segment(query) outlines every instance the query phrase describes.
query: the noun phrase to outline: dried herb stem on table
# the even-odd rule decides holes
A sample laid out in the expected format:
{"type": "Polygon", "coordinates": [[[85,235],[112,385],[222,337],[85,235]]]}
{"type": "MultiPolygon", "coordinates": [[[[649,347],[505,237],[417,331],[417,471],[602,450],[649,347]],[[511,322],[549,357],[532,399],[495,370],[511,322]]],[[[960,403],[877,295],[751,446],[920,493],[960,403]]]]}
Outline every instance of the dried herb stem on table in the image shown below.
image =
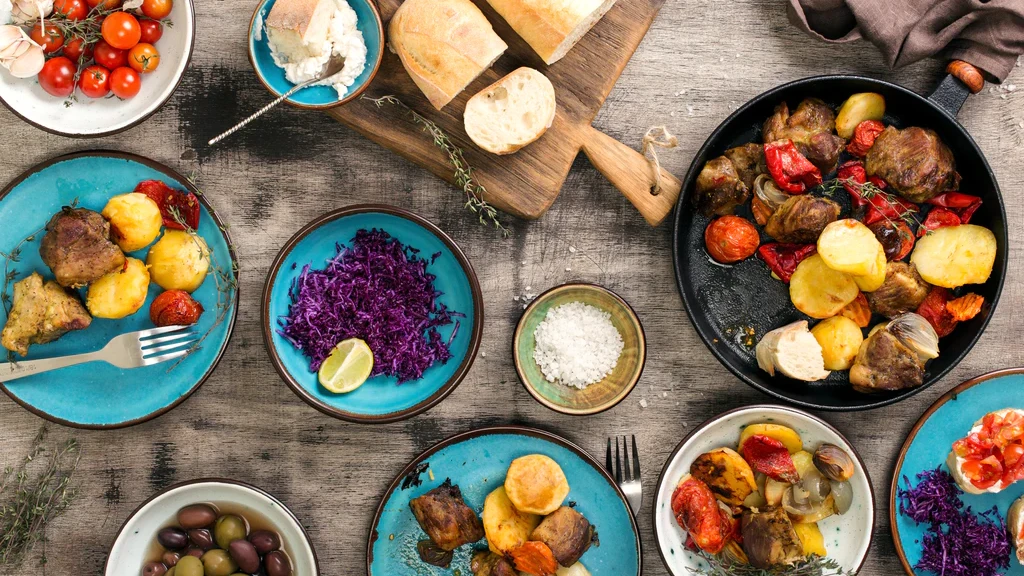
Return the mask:
{"type": "Polygon", "coordinates": [[[365,96],[360,97],[374,103],[379,109],[386,104],[395,105],[408,113],[412,120],[431,136],[435,145],[447,155],[449,163],[454,170],[455,183],[466,195],[465,207],[477,215],[481,224],[492,224],[507,238],[511,232],[500,222],[497,209],[490,205],[484,198],[487,192],[485,187],[477,182],[473,176],[473,170],[466,160],[462,149],[455,145],[445,131],[435,123],[415,111],[395,96],[387,95],[376,99],[365,96]]]}
{"type": "Polygon", "coordinates": [[[76,439],[65,440],[49,448],[45,446],[47,430],[44,426],[36,436],[28,454],[17,468],[8,467],[0,480],[0,568],[13,567],[21,563],[34,544],[44,539],[47,524],[62,514],[72,503],[76,495],[72,480],[80,459],[80,453],[76,439]]]}
{"type": "Polygon", "coordinates": [[[844,571],[836,560],[814,555],[803,561],[793,565],[768,568],[758,568],[748,564],[742,564],[720,556],[715,556],[699,550],[696,554],[709,566],[705,568],[687,569],[696,576],[857,576],[855,571],[844,571]]]}

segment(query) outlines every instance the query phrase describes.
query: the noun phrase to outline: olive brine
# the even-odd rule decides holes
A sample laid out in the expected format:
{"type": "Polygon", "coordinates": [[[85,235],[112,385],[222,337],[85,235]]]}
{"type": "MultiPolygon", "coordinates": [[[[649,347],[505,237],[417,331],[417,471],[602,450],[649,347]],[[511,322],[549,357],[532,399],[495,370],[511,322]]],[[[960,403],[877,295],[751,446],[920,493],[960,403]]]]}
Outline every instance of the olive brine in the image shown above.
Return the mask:
{"type": "Polygon", "coordinates": [[[178,511],[175,524],[161,529],[157,535],[157,558],[144,565],[143,576],[241,576],[254,574],[269,576],[292,576],[292,565],[282,546],[281,537],[267,523],[250,512],[240,513],[229,512],[211,504],[200,503],[187,506],[178,511]]]}

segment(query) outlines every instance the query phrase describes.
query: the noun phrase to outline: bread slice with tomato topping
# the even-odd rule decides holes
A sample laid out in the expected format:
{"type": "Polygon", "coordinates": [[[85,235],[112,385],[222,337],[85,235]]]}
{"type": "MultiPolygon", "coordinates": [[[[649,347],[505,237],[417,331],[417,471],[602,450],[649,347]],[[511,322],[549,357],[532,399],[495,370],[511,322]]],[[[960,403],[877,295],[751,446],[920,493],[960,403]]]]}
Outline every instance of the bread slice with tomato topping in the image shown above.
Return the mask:
{"type": "Polygon", "coordinates": [[[1006,408],[989,413],[977,421],[965,437],[955,442],[947,459],[947,465],[953,478],[961,489],[971,494],[998,493],[1017,481],[1024,480],[1024,409],[1006,408]]]}

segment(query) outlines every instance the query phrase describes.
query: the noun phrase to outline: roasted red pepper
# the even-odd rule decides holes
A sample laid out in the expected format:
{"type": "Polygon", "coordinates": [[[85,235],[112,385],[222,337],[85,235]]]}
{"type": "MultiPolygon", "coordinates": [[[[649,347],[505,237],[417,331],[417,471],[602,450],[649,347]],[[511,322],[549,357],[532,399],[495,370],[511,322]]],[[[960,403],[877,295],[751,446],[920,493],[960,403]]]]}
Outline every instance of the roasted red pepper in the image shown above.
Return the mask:
{"type": "Polygon", "coordinates": [[[925,220],[918,229],[918,238],[922,237],[930,231],[940,228],[950,226],[958,226],[962,224],[959,216],[953,211],[947,208],[939,207],[934,207],[929,212],[925,220]]]}
{"type": "Polygon", "coordinates": [[[951,191],[935,197],[926,202],[931,205],[948,209],[957,215],[961,224],[968,224],[972,216],[982,204],[982,199],[979,197],[951,191]]]}
{"type": "Polygon", "coordinates": [[[949,289],[940,287],[932,287],[928,294],[915,312],[925,318],[932,326],[940,338],[949,335],[959,323],[947,309],[947,304],[954,297],[949,289]]]}
{"type": "Polygon", "coordinates": [[[782,442],[773,438],[763,435],[755,434],[744,441],[741,447],[742,456],[750,465],[754,471],[763,473],[770,478],[782,482],[797,483],[800,479],[790,453],[782,442]]]}
{"type": "Polygon", "coordinates": [[[198,229],[200,216],[200,209],[199,202],[195,195],[187,191],[177,190],[158,180],[148,180],[139,182],[134,191],[145,195],[154,200],[160,209],[165,227],[180,230],[184,230],[186,226],[194,230],[198,229]]]}
{"type": "Polygon", "coordinates": [[[820,170],[798,151],[791,140],[778,140],[764,145],[765,159],[770,174],[780,189],[791,194],[802,194],[809,188],[821,184],[822,180],[820,170]]]}
{"type": "Polygon", "coordinates": [[[867,205],[868,201],[861,196],[858,185],[864,184],[868,181],[865,169],[862,162],[858,160],[851,160],[841,165],[838,170],[837,179],[842,182],[844,187],[851,196],[851,200],[854,207],[861,207],[867,205]]]}
{"type": "Polygon", "coordinates": [[[884,129],[882,122],[875,120],[865,120],[856,126],[853,137],[847,148],[847,152],[854,156],[860,157],[864,157],[873,145],[875,140],[884,129]]]}
{"type": "Polygon", "coordinates": [[[816,252],[816,244],[801,244],[769,243],[759,247],[757,252],[759,256],[771,270],[777,276],[785,283],[789,282],[799,263],[816,252]]]}
{"type": "Polygon", "coordinates": [[[883,220],[889,220],[893,221],[902,220],[907,214],[919,212],[918,206],[888,193],[866,193],[864,186],[869,183],[875,188],[885,191],[887,184],[881,179],[873,176],[868,177],[861,161],[853,160],[845,163],[839,168],[837,177],[851,196],[851,200],[854,207],[861,207],[867,205],[868,209],[864,217],[864,223],[869,226],[883,220]]]}

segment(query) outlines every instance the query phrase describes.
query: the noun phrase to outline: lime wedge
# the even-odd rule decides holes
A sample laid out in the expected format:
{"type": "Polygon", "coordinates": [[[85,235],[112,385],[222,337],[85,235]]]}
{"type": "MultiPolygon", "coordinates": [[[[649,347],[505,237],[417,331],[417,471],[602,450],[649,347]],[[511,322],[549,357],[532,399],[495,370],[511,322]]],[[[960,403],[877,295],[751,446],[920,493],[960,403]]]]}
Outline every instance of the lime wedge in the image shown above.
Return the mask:
{"type": "Polygon", "coordinates": [[[318,372],[319,383],[329,391],[336,393],[350,393],[359,387],[370,377],[374,364],[373,353],[365,341],[357,338],[351,338],[343,341],[336,346],[322,364],[318,372]]]}

